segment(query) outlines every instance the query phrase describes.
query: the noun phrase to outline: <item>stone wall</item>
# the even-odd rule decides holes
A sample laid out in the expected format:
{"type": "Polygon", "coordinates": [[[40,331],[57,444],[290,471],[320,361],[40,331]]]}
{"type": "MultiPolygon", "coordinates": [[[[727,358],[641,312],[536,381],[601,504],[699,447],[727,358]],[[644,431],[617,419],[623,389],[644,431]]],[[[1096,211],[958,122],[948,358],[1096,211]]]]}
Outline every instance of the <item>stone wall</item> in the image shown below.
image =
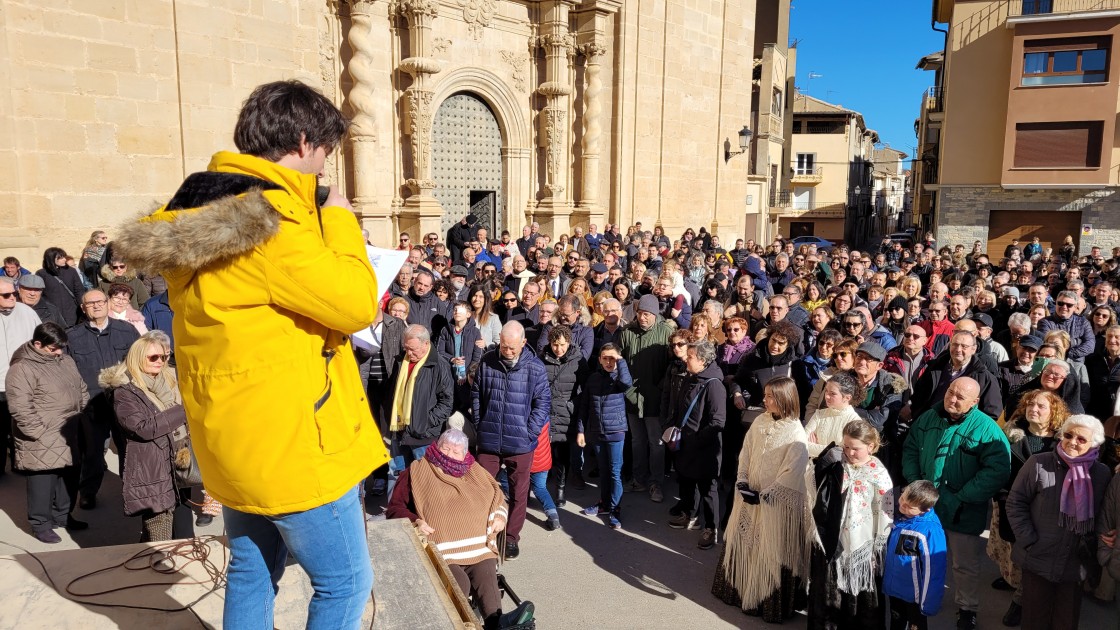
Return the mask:
{"type": "Polygon", "coordinates": [[[1007,189],[997,186],[942,186],[940,190],[938,223],[935,234],[936,242],[940,245],[964,244],[968,250],[975,240],[987,243],[990,212],[994,210],[1053,211],[1075,211],[1083,213],[1081,222],[1094,224],[1093,235],[1080,237],[1079,251],[1086,252],[1095,244],[1108,251],[1120,242],[1120,188],[1112,187],[1095,190],[1007,189]]]}
{"type": "MultiPolygon", "coordinates": [[[[27,268],[38,269],[43,248],[58,245],[77,255],[92,230],[108,228],[170,196],[186,173],[204,169],[212,152],[233,148],[231,134],[240,104],[254,86],[267,81],[296,77],[338,96],[332,77],[333,55],[320,56],[320,37],[338,37],[327,24],[327,2],[273,0],[1,0],[0,29],[7,53],[0,60],[0,82],[7,87],[0,95],[0,253],[18,256],[27,268]]],[[[327,50],[338,50],[337,40],[327,50]]]]}

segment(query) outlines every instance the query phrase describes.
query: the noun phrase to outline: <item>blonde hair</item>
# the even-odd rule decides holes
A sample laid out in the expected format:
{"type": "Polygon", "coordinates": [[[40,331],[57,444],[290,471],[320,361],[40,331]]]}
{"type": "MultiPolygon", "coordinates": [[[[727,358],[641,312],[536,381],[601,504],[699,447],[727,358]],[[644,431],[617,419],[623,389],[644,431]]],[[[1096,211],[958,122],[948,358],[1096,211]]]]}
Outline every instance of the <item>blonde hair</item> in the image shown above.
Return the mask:
{"type": "Polygon", "coordinates": [[[1059,330],[1055,329],[1048,332],[1044,338],[1044,343],[1047,343],[1059,346],[1062,350],[1062,357],[1064,358],[1068,353],[1071,343],[1070,334],[1063,330],[1059,330]]]}
{"type": "MultiPolygon", "coordinates": [[[[124,366],[130,378],[132,384],[143,392],[149,399],[156,400],[155,394],[146,387],[143,368],[149,345],[157,345],[162,348],[164,354],[171,354],[171,341],[166,333],[155,329],[143,335],[131,345],[124,359],[124,366]]],[[[177,387],[177,383],[173,370],[167,369],[168,364],[165,360],[156,378],[162,378],[173,389],[177,387]]]]}

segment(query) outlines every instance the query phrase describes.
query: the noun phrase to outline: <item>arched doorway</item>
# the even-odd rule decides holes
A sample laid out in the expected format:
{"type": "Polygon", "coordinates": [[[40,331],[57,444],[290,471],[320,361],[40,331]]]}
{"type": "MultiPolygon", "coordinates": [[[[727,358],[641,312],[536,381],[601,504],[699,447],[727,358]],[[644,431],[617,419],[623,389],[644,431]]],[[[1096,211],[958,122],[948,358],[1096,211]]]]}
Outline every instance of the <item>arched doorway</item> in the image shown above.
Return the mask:
{"type": "Polygon", "coordinates": [[[433,194],[445,210],[441,228],[444,232],[469,211],[479,218],[479,226],[488,227],[491,237],[497,237],[503,229],[506,203],[503,187],[502,156],[502,132],[494,113],[484,101],[471,93],[461,92],[448,97],[440,105],[433,120],[432,147],[432,171],[436,186],[433,194]]]}

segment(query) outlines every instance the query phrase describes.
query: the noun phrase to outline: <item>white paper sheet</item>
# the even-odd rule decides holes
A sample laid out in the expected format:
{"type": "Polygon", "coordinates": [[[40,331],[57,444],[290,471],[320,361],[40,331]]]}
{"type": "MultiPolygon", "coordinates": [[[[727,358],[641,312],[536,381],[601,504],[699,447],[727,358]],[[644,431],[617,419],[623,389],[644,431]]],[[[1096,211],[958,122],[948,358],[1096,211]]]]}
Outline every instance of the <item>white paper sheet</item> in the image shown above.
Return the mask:
{"type": "MultiPolygon", "coordinates": [[[[388,289],[396,278],[402,266],[407,261],[409,252],[405,250],[392,250],[366,245],[367,255],[375,273],[379,288],[383,288],[378,299],[383,298],[388,289]]],[[[367,349],[371,349],[373,344],[373,336],[370,328],[366,328],[351,335],[353,345],[367,349]]]]}

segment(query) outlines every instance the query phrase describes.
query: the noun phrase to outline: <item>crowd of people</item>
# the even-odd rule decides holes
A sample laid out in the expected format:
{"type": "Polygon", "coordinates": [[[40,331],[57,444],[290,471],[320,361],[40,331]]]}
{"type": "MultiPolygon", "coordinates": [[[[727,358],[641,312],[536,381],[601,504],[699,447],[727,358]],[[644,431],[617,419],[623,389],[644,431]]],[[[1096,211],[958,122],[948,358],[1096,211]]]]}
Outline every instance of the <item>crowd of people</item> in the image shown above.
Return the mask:
{"type": "Polygon", "coordinates": [[[49,247],[36,273],[5,257],[0,283],[0,459],[27,478],[27,527],[40,542],[59,543],[57,528],[84,529],[73,510],[96,510],[110,441],[119,455],[124,509],[147,541],[188,536],[221,508],[231,549],[223,621],[232,628],[272,628],[273,600],[290,551],[312,580],[309,628],[357,628],[374,576],[366,553],[361,491],[388,495],[387,517],[409,519],[440,551],[489,628],[520,625],[534,616],[528,601],[503,615],[496,560],[518,558],[532,491],[551,531],[562,528],[568,488],[597,484],[600,498],[580,511],[615,530],[626,527],[625,502],[665,503],[665,526],[699,532],[696,545],[718,555],[712,594],[771,623],[804,611],[812,628],[922,628],[939,610],[948,572],[952,571],[958,628],[974,628],[983,593],[980,576],[986,554],[1001,570],[991,588],[1013,592],[1003,624],[1028,628],[1077,628],[1083,590],[1111,599],[1120,571],[1120,481],[1112,478],[1120,463],[1120,251],[1014,242],[1002,252],[923,240],[823,250],[779,237],[769,244],[739,239],[728,248],[703,227],[672,240],[660,226],[591,225],[551,238],[535,223],[495,236],[468,214],[442,234],[398,235],[408,260],[395,278],[375,278],[349,201],[334,187],[320,200],[315,184],[349,124],[330,100],[295,80],[260,85],[243,105],[233,137],[240,152],[218,152],[205,172],[192,174],[165,206],[112,235],[95,231],[78,259],[49,247]]]}
{"type": "MultiPolygon", "coordinates": [[[[493,235],[468,214],[443,234],[399,235],[409,259],[389,287],[382,314],[358,359],[393,459],[374,475],[373,491],[390,493],[392,505],[410,504],[416,489],[395,483],[448,426],[462,427],[479,465],[495,477],[509,501],[503,522],[506,558],[517,558],[530,495],[537,498],[547,530],[559,529],[569,487],[597,483],[600,499],[580,511],[616,529],[625,527],[625,501],[665,502],[668,527],[699,531],[699,549],[720,548],[713,594],[772,623],[806,610],[810,627],[922,627],[939,609],[948,570],[953,572],[958,628],[974,628],[984,592],[978,578],[987,554],[1002,571],[992,588],[1013,592],[1004,624],[1040,628],[1076,628],[1083,586],[1110,598],[1116,521],[1120,518],[1120,483],[1108,484],[1120,460],[1117,389],[1120,384],[1120,247],[1105,256],[1097,246],[1081,257],[1074,248],[1043,249],[1037,240],[990,256],[982,244],[937,246],[929,235],[909,245],[888,239],[865,251],[841,245],[825,250],[779,238],[767,245],[739,239],[728,249],[702,227],[671,240],[660,227],[589,226],[553,240],[532,223],[515,240],[509,232],[493,235]]],[[[415,512],[397,509],[389,514],[417,519],[415,512]]]]}

